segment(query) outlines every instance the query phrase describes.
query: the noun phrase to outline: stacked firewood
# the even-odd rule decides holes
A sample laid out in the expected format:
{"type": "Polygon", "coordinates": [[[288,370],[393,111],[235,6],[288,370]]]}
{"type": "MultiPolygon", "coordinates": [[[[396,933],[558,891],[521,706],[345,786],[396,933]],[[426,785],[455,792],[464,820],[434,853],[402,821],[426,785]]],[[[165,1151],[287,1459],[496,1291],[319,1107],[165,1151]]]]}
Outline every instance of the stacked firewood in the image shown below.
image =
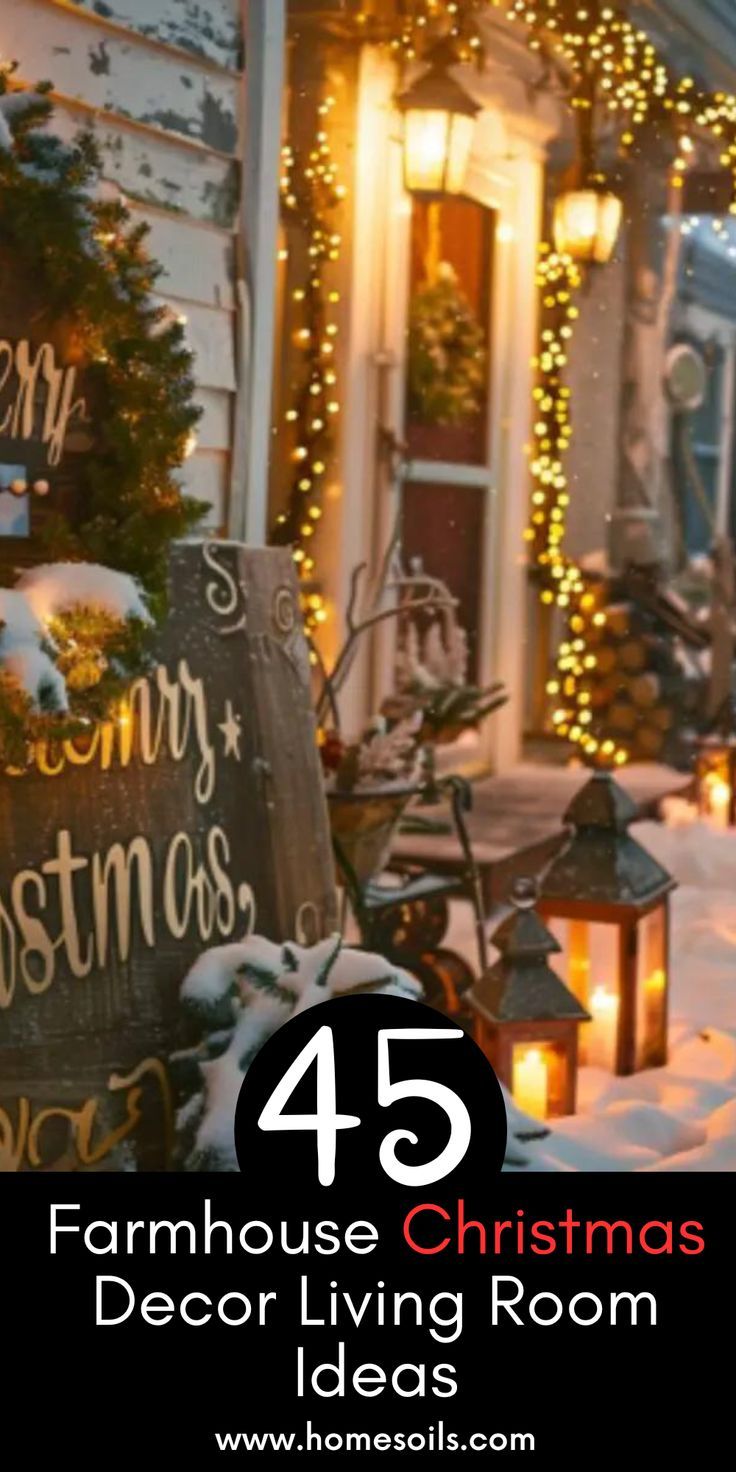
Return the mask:
{"type": "Polygon", "coordinates": [[[698,722],[707,676],[707,661],[703,653],[709,642],[708,634],[696,624],[681,602],[636,573],[599,585],[596,594],[596,611],[605,618],[592,619],[584,635],[590,654],[590,669],[585,681],[597,740],[625,748],[633,761],[659,761],[680,766],[687,753],[687,733],[698,722]]]}

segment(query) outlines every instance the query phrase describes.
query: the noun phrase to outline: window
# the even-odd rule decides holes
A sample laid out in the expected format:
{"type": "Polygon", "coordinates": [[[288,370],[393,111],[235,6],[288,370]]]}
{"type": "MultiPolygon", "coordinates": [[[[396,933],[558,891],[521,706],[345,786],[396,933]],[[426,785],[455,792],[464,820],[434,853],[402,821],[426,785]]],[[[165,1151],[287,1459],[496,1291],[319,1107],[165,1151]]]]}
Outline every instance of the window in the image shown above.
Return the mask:
{"type": "Polygon", "coordinates": [[[719,470],[722,452],[722,414],[724,391],[724,353],[721,347],[714,344],[706,349],[708,368],[706,396],[701,407],[686,418],[683,424],[675,425],[675,457],[677,477],[682,488],[680,497],[683,538],[687,554],[707,551],[712,542],[718,503],[719,470]]]}
{"type": "Polygon", "coordinates": [[[491,279],[491,212],[469,199],[449,199],[435,202],[414,201],[412,221],[407,372],[407,436],[411,457],[447,462],[480,464],[487,459],[488,349],[491,279]]]}
{"type": "Polygon", "coordinates": [[[734,453],[734,429],[736,422],[736,376],[734,372],[736,342],[711,338],[693,343],[705,359],[707,367],[707,385],[704,400],[699,408],[687,414],[675,416],[673,422],[673,463],[684,553],[689,556],[709,551],[715,533],[735,535],[736,531],[736,457],[734,453]]]}

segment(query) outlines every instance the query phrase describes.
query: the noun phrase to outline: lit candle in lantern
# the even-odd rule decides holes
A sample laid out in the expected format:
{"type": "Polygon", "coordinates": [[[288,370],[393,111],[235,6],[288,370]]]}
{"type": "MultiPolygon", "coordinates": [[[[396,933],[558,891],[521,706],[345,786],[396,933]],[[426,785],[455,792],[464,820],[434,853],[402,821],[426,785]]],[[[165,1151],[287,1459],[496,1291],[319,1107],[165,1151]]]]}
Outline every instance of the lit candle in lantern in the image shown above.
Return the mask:
{"type": "Polygon", "coordinates": [[[615,1064],[618,1022],[619,998],[601,986],[594,990],[589,1003],[591,1021],[584,1030],[585,1050],[585,1062],[590,1066],[612,1069],[615,1064]]]}
{"type": "Polygon", "coordinates": [[[716,774],[712,773],[705,780],[707,812],[717,826],[726,829],[729,825],[731,798],[731,792],[729,784],[716,774]]]}
{"type": "Polygon", "coordinates": [[[521,1110],[537,1118],[543,1119],[547,1117],[548,1107],[548,1068],[542,1051],[538,1048],[529,1048],[524,1051],[514,1064],[512,1093],[515,1101],[521,1110]]]}

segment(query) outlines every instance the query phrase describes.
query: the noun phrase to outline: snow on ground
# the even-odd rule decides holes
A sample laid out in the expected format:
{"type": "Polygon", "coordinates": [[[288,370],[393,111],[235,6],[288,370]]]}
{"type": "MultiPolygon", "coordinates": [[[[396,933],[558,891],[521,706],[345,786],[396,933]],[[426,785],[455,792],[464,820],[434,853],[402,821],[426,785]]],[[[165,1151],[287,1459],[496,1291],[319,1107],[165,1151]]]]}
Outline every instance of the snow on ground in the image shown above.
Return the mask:
{"type": "MultiPolygon", "coordinates": [[[[553,1122],[549,1134],[541,1139],[539,1123],[514,1113],[509,1132],[519,1142],[512,1167],[548,1171],[602,1170],[611,1171],[736,1171],[736,832],[721,831],[694,819],[693,811],[675,799],[668,807],[666,824],[641,823],[632,830],[635,837],[674,874],[681,887],[672,895],[673,908],[669,1061],[667,1066],[619,1079],[597,1068],[580,1069],[577,1115],[553,1122]]],[[[474,959],[468,906],[457,904],[447,942],[474,959]]]]}

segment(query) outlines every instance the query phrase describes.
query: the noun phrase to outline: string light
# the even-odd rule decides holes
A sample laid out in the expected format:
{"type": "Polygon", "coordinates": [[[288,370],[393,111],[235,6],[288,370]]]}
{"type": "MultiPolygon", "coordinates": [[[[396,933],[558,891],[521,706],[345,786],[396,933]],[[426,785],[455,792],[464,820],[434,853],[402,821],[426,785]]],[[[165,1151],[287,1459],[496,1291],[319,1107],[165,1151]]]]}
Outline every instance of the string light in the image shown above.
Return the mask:
{"type": "Polygon", "coordinates": [[[459,62],[473,62],[481,67],[485,55],[482,35],[479,22],[483,14],[489,9],[490,0],[415,0],[403,6],[398,31],[389,39],[389,48],[401,63],[410,63],[416,60],[426,48],[436,31],[453,40],[459,62]]]}
{"type": "MultiPolygon", "coordinates": [[[[302,235],[305,265],[303,281],[291,289],[290,302],[295,324],[291,339],[302,360],[294,399],[284,413],[292,474],[286,504],[277,517],[270,541],[291,547],[300,578],[311,585],[317,569],[311,542],[322,514],[321,505],[325,481],[334,448],[335,421],[340,411],[334,362],[339,330],[338,311],[341,295],[325,278],[340,261],[341,238],[332,221],[346,195],[339,181],[326,127],[335,101],[327,96],[318,106],[316,131],[310,147],[304,153],[287,143],[282,150],[281,198],[285,227],[302,235]]],[[[312,633],[327,620],[324,596],[310,586],[302,601],[306,628],[312,633]]],[[[290,259],[291,249],[280,249],[280,260],[290,259]]]]}
{"type": "Polygon", "coordinates": [[[564,533],[564,514],[570,500],[564,459],[571,441],[570,392],[563,379],[570,345],[579,310],[575,298],[582,284],[581,268],[568,256],[559,254],[545,244],[541,250],[537,273],[541,305],[539,349],[533,361],[538,380],[534,390],[534,444],[531,452],[532,512],[527,538],[533,543],[536,564],[544,574],[543,598],[546,603],[555,602],[562,608],[568,607],[570,595],[578,590],[581,575],[566,561],[562,548],[564,533]]]}
{"type": "Polygon", "coordinates": [[[633,23],[619,5],[586,4],[568,0],[502,0],[488,0],[494,8],[504,10],[508,18],[525,24],[529,46],[537,50],[544,46],[562,60],[570,70],[570,101],[573,108],[590,107],[590,78],[598,105],[620,126],[620,145],[623,156],[632,153],[644,128],[671,127],[676,141],[676,155],[670,172],[673,186],[681,188],[696,150],[695,134],[704,133],[720,145],[720,163],[732,173],[734,202],[730,211],[736,215],[736,97],[722,92],[703,92],[691,76],[678,76],[670,68],[647,33],[633,23]]]}

